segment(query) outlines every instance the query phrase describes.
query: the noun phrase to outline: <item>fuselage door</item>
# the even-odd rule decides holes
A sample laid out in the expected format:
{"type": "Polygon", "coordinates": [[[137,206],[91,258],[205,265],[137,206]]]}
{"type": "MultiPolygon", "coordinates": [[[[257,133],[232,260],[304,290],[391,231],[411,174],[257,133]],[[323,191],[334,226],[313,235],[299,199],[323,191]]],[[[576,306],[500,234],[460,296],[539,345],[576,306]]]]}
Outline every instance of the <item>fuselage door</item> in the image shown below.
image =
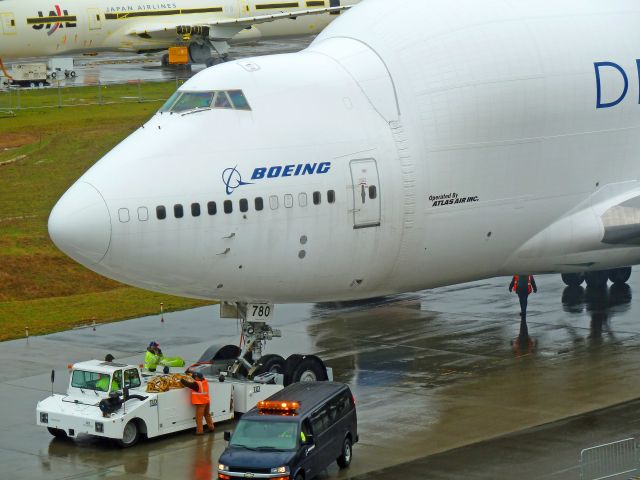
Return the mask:
{"type": "Polygon", "coordinates": [[[0,13],[0,19],[2,23],[2,30],[4,35],[14,35],[17,33],[15,17],[13,13],[5,12],[0,13]]]}
{"type": "Polygon", "coordinates": [[[353,195],[354,228],[358,229],[361,228],[380,226],[381,218],[381,210],[379,180],[377,165],[375,159],[360,159],[350,161],[353,195]]]}
{"type": "Polygon", "coordinates": [[[100,9],[96,8],[88,8],[87,11],[88,20],[88,24],[89,30],[100,30],[102,27],[102,18],[100,9]]]}

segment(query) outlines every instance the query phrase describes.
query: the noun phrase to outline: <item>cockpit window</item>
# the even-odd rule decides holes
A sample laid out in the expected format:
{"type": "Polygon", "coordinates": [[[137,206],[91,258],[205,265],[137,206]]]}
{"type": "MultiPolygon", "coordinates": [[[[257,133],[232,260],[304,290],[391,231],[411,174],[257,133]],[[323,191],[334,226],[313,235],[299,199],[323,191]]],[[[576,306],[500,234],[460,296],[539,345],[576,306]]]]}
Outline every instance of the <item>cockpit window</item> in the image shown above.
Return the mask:
{"type": "Polygon", "coordinates": [[[228,109],[232,108],[231,104],[225,92],[217,92],[215,103],[215,108],[223,108],[228,109]]]}
{"type": "Polygon", "coordinates": [[[210,108],[213,96],[213,92],[183,92],[179,99],[174,104],[171,108],[172,112],[178,113],[201,108],[210,108]]]}
{"type": "Polygon", "coordinates": [[[228,91],[200,91],[196,92],[184,91],[176,91],[165,103],[159,111],[161,112],[182,113],[195,110],[206,109],[233,109],[250,111],[251,108],[242,90],[230,90],[228,91]]]}
{"type": "Polygon", "coordinates": [[[159,111],[161,112],[165,112],[170,111],[171,108],[178,98],[183,93],[179,91],[175,91],[160,109],[159,111]]]}
{"type": "Polygon", "coordinates": [[[227,92],[233,104],[235,109],[246,110],[251,110],[248,102],[246,98],[241,90],[231,90],[227,92]]]}

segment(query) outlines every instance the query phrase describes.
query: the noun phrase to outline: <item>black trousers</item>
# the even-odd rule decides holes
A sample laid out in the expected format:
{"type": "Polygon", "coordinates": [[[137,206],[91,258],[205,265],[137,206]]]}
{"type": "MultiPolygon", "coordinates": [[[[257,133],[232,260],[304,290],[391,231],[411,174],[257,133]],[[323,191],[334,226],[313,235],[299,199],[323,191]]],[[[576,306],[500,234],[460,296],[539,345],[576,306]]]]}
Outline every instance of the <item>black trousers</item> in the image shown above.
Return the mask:
{"type": "Polygon", "coordinates": [[[526,316],[527,307],[528,301],[528,293],[524,293],[526,294],[518,294],[521,310],[521,314],[522,316],[526,316]]]}

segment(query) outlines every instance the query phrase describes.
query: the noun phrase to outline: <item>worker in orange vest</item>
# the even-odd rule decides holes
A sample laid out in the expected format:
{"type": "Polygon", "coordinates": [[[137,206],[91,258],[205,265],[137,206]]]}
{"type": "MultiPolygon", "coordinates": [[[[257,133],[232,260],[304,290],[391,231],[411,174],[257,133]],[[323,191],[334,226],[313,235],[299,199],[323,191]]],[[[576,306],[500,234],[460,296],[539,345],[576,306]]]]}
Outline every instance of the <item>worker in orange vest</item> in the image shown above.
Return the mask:
{"type": "Polygon", "coordinates": [[[196,413],[195,417],[196,423],[196,435],[202,435],[204,432],[202,419],[204,418],[207,424],[209,433],[214,432],[214,424],[210,412],[210,398],[208,382],[200,372],[194,372],[193,375],[194,381],[191,382],[183,379],[182,378],[181,383],[192,390],[191,395],[192,404],[196,406],[196,413]]]}
{"type": "Polygon", "coordinates": [[[521,316],[524,322],[526,318],[526,313],[528,300],[528,296],[532,293],[532,291],[537,293],[537,288],[534,277],[531,275],[514,275],[509,286],[509,292],[515,291],[519,298],[521,310],[521,316]]]}

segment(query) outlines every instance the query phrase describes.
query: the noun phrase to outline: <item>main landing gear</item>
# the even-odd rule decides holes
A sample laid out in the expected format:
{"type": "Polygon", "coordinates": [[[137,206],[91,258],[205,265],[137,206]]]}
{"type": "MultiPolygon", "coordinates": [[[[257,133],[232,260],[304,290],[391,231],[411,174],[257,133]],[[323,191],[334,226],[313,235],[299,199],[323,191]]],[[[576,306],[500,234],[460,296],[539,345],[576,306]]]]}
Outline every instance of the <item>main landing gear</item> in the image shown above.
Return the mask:
{"type": "Polygon", "coordinates": [[[567,286],[574,287],[580,286],[582,283],[586,281],[588,287],[602,288],[606,286],[608,281],[611,281],[613,284],[618,285],[625,284],[629,279],[632,271],[632,267],[624,267],[615,269],[578,273],[562,274],[562,279],[567,286]]]}
{"type": "MultiPolygon", "coordinates": [[[[285,358],[278,354],[263,354],[263,349],[267,341],[283,336],[281,331],[271,327],[265,319],[256,320],[253,315],[247,316],[248,308],[254,308],[255,304],[250,305],[239,303],[235,306],[237,313],[241,317],[242,335],[241,347],[235,345],[213,346],[207,349],[196,365],[210,364],[209,373],[216,375],[224,372],[234,378],[253,379],[261,375],[275,380],[280,375],[279,379],[285,386],[298,382],[326,381],[332,376],[322,360],[314,355],[292,354],[285,358]]],[[[265,317],[271,317],[273,310],[272,305],[264,304],[263,309],[269,311],[265,317]]]]}

